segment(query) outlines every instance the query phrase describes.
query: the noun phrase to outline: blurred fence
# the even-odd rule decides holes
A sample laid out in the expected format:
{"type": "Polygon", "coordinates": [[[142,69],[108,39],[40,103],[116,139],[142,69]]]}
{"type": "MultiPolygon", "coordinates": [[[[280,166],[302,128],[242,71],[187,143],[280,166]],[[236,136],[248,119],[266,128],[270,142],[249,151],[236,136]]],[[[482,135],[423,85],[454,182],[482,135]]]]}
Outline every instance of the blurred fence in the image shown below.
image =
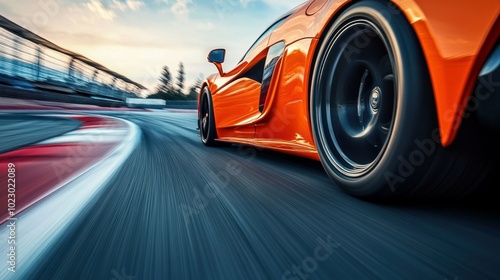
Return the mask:
{"type": "Polygon", "coordinates": [[[145,87],[81,55],[62,48],[0,16],[0,83],[9,84],[26,88],[41,89],[85,95],[116,100],[126,100],[126,98],[136,97],[145,87]]]}

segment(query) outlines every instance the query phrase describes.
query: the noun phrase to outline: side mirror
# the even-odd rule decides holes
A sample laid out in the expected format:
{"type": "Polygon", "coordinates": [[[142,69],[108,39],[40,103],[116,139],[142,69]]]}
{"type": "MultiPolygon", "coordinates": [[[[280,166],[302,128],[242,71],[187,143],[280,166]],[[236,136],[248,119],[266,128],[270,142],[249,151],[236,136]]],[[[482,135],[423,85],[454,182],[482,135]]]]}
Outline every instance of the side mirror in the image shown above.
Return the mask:
{"type": "Polygon", "coordinates": [[[225,59],[225,49],[213,49],[208,55],[208,61],[212,63],[223,63],[225,59]]]}
{"type": "Polygon", "coordinates": [[[225,54],[226,50],[224,49],[214,49],[209,53],[207,58],[209,62],[214,64],[217,68],[219,72],[220,75],[223,75],[222,63],[224,62],[225,58],[225,54]]]}

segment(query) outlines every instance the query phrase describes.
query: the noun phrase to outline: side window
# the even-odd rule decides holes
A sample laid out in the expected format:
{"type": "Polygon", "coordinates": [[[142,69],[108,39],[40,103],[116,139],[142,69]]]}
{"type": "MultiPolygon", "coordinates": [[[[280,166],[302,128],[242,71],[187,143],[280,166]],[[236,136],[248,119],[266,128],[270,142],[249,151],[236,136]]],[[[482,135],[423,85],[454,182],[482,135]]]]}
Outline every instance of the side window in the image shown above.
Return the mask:
{"type": "Polygon", "coordinates": [[[255,47],[259,44],[271,33],[287,19],[290,15],[286,15],[278,20],[274,23],[259,36],[258,38],[252,45],[240,61],[240,62],[244,60],[248,54],[249,53],[254,50],[255,47]]]}

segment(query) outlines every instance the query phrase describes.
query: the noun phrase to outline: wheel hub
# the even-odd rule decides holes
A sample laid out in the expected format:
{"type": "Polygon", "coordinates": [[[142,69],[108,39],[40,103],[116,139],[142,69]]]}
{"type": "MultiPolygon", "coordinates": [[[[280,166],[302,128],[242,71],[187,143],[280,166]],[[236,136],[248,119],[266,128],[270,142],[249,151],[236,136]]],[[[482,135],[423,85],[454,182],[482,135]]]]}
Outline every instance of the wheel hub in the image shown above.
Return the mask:
{"type": "Polygon", "coordinates": [[[379,110],[381,97],[381,89],[377,86],[372,90],[370,98],[370,105],[373,112],[377,112],[379,110]]]}

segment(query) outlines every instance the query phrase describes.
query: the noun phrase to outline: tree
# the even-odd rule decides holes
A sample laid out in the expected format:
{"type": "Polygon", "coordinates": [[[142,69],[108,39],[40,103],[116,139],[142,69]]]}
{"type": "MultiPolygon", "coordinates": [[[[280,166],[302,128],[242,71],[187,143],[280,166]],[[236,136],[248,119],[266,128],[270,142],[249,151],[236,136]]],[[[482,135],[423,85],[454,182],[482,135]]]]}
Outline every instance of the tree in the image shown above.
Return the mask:
{"type": "Polygon", "coordinates": [[[185,73],[184,66],[182,62],[180,62],[179,65],[177,80],[177,85],[180,92],[183,93],[184,87],[185,77],[185,73]]]}
{"type": "Polygon", "coordinates": [[[172,91],[172,81],[171,74],[169,70],[168,66],[164,66],[160,77],[160,84],[158,87],[158,92],[168,93],[172,91]]]}
{"type": "Polygon", "coordinates": [[[202,81],[203,79],[201,75],[200,75],[189,89],[189,94],[188,92],[187,99],[190,100],[197,100],[201,87],[202,81]]]}
{"type": "Polygon", "coordinates": [[[159,85],[156,93],[148,96],[148,98],[156,98],[168,100],[196,100],[198,97],[198,92],[200,88],[202,81],[202,76],[200,76],[190,88],[188,94],[184,94],[185,80],[185,71],[184,66],[182,62],[179,63],[178,75],[176,78],[176,86],[173,85],[172,77],[168,66],[164,66],[162,69],[162,72],[159,79],[159,85]]]}

